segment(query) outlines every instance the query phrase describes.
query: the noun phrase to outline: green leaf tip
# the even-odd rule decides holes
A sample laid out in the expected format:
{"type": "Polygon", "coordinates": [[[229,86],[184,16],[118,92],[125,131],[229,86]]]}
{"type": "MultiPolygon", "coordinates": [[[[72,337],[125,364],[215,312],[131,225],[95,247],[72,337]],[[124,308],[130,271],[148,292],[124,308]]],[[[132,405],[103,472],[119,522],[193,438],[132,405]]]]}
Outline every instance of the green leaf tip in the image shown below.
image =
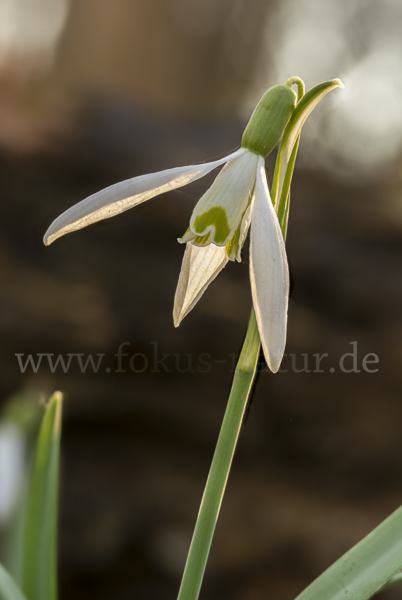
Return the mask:
{"type": "Polygon", "coordinates": [[[345,86],[341,80],[342,79],[337,78],[333,78],[335,79],[331,80],[334,85],[336,84],[339,87],[343,89],[345,88],[345,86]]]}
{"type": "MultiPolygon", "coordinates": [[[[336,88],[344,88],[344,85],[338,77],[334,79],[321,83],[311,89],[300,98],[283,134],[278,151],[278,155],[275,167],[272,189],[272,196],[275,206],[279,206],[287,201],[287,197],[289,192],[290,182],[296,157],[297,145],[303,125],[315,107],[326,94],[336,88]]],[[[289,82],[297,78],[290,78],[289,82]]]]}
{"type": "Polygon", "coordinates": [[[344,86],[340,79],[336,78],[319,84],[304,94],[298,103],[287,125],[281,142],[281,146],[280,150],[286,149],[286,158],[289,159],[291,153],[296,139],[299,134],[304,123],[315,107],[324,96],[330,91],[338,87],[344,88],[344,86]]]}
{"type": "Polygon", "coordinates": [[[32,472],[28,496],[24,545],[23,570],[22,584],[23,590],[29,600],[57,600],[57,533],[58,511],[59,470],[62,405],[63,395],[59,392],[55,392],[48,401],[41,425],[32,472]]]}
{"type": "Polygon", "coordinates": [[[60,436],[61,432],[61,420],[62,412],[63,394],[59,391],[54,392],[49,401],[49,406],[54,406],[55,414],[53,431],[54,435],[60,436]]]}

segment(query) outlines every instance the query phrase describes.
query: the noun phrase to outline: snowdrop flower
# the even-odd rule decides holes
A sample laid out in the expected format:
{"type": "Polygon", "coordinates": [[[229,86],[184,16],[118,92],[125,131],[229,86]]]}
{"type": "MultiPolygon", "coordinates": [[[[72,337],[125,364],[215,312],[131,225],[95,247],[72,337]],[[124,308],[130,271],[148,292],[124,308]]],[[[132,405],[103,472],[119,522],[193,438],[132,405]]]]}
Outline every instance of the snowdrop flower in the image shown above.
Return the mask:
{"type": "Polygon", "coordinates": [[[198,202],[191,217],[189,229],[180,241],[187,243],[174,302],[174,322],[177,327],[183,318],[189,313],[209,285],[230,260],[241,261],[241,249],[251,224],[250,253],[250,277],[253,302],[265,357],[271,370],[275,372],[279,369],[285,346],[289,284],[289,277],[285,246],[279,222],[268,191],[264,158],[246,149],[227,163],[210,188],[198,202]]]}
{"type": "MultiPolygon", "coordinates": [[[[51,224],[44,237],[44,243],[48,245],[61,236],[106,218],[110,218],[162,193],[181,187],[206,175],[217,167],[224,165],[214,182],[195,206],[188,229],[179,242],[187,244],[175,297],[173,314],[175,327],[190,312],[210,284],[230,260],[241,261],[241,249],[251,226],[250,253],[250,276],[252,297],[264,354],[269,367],[274,373],[278,370],[283,356],[286,338],[289,278],[285,246],[278,218],[269,194],[265,170],[265,159],[278,143],[296,107],[296,94],[291,88],[294,78],[284,84],[272,87],[263,96],[252,115],[243,135],[240,149],[219,160],[199,165],[180,167],[137,177],[118,183],[92,195],[63,213],[51,224]]],[[[293,134],[291,152],[297,136],[293,134]]]]}

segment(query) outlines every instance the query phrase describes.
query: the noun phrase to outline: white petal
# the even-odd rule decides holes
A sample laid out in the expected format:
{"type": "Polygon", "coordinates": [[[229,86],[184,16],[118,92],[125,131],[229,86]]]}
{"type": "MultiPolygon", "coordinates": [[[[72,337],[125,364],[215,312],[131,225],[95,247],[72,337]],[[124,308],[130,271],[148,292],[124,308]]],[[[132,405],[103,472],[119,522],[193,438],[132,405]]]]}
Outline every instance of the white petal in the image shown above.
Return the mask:
{"type": "Polygon", "coordinates": [[[274,372],[278,371],[283,356],[286,340],[287,316],[289,287],[289,276],[285,245],[277,216],[272,204],[268,189],[263,158],[259,162],[252,213],[250,251],[250,277],[253,302],[265,358],[270,369],[274,372]]]}
{"type": "Polygon", "coordinates": [[[245,212],[241,223],[239,239],[238,247],[236,256],[236,260],[241,263],[241,253],[245,240],[246,239],[251,222],[252,207],[253,199],[247,208],[245,212]]]}
{"type": "Polygon", "coordinates": [[[212,242],[221,246],[225,245],[232,237],[240,224],[242,216],[247,206],[254,186],[258,159],[258,155],[247,150],[242,155],[229,161],[221,171],[211,186],[197,203],[190,221],[190,227],[193,232],[200,236],[210,233],[212,242]]]}
{"type": "Polygon", "coordinates": [[[251,221],[251,215],[252,199],[250,203],[246,209],[244,213],[240,224],[235,234],[228,244],[225,246],[227,255],[230,261],[238,260],[237,261],[242,262],[241,255],[242,249],[247,236],[251,221]]]}
{"type": "Polygon", "coordinates": [[[197,247],[187,243],[183,259],[182,266],[176,291],[174,301],[173,317],[175,327],[178,327],[183,318],[189,313],[201,297],[209,285],[226,265],[228,261],[224,247],[219,247],[212,244],[205,247],[197,247]]]}
{"type": "Polygon", "coordinates": [[[241,148],[237,151],[219,160],[203,164],[174,168],[155,173],[140,176],[115,184],[92,195],[72,207],[62,214],[51,224],[44,237],[44,243],[48,245],[61,236],[84,227],[98,221],[115,216],[157,195],[183,186],[206,175],[215,168],[247,151],[241,148]]]}

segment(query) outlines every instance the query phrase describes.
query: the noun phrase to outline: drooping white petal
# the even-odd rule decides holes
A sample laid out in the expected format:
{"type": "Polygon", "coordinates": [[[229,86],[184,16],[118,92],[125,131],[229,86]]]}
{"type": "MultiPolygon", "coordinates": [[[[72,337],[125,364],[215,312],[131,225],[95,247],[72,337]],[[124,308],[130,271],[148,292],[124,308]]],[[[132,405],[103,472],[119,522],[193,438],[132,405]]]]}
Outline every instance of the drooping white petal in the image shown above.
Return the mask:
{"type": "Polygon", "coordinates": [[[277,216],[272,204],[268,190],[263,157],[259,161],[255,191],[255,196],[252,210],[250,252],[250,277],[253,302],[265,358],[270,369],[274,372],[278,371],[283,356],[286,340],[287,317],[289,286],[289,276],[285,245],[277,216]]]}
{"type": "Polygon", "coordinates": [[[203,164],[174,168],[155,173],[140,176],[115,184],[92,195],[75,205],[59,216],[49,227],[44,237],[44,243],[48,245],[61,236],[74,231],[101,220],[115,216],[147,200],[160,194],[183,186],[204,176],[218,166],[243,154],[246,150],[240,149],[235,152],[219,160],[203,164]]]}
{"type": "Polygon", "coordinates": [[[187,242],[174,301],[173,317],[175,327],[178,327],[183,318],[189,313],[201,297],[209,285],[217,276],[226,265],[228,261],[224,247],[219,247],[213,244],[205,247],[197,247],[187,242]]]}
{"type": "Polygon", "coordinates": [[[190,229],[200,237],[210,233],[212,242],[217,245],[224,246],[233,236],[239,225],[252,193],[255,181],[258,159],[258,155],[247,150],[243,154],[227,162],[211,186],[198,202],[193,212],[190,222],[190,229]]]}

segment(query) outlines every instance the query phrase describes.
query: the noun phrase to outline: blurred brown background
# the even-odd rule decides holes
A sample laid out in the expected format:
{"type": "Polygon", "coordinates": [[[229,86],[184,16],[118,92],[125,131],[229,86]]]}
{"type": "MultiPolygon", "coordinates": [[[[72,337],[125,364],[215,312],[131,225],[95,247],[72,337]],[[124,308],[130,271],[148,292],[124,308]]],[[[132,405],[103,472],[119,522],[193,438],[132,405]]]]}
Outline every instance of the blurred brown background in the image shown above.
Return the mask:
{"type": "MultiPolygon", "coordinates": [[[[64,422],[60,549],[61,600],[175,599],[230,385],[232,357],[240,349],[250,309],[247,245],[242,265],[230,263],[178,330],[173,329],[171,313],[183,249],[175,240],[185,231],[194,204],[216,174],[44,247],[41,239],[50,222],[68,207],[104,186],[140,174],[219,157],[237,148],[248,115],[266,88],[298,74],[309,86],[339,76],[347,87],[327,96],[305,125],[293,184],[288,247],[293,286],[289,317],[288,356],[279,375],[261,372],[235,459],[213,546],[201,598],[241,600],[292,600],[310,581],[402,503],[401,301],[402,211],[401,151],[402,131],[402,5],[399,1],[293,0],[70,0],[0,0],[0,319],[1,399],[25,388],[47,394],[58,388],[67,393],[64,422]],[[106,354],[100,371],[82,373],[74,360],[67,374],[43,364],[35,375],[30,367],[22,374],[15,353],[106,354]],[[350,350],[356,341],[359,372],[343,373],[338,360],[350,350]],[[147,357],[149,365],[142,373],[129,371],[129,358],[138,352],[147,357]],[[378,371],[370,374],[362,368],[362,358],[370,352],[379,356],[378,371]],[[315,371],[314,354],[328,353],[320,372],[301,372],[305,353],[310,371],[315,371]],[[116,374],[116,351],[126,341],[123,371],[116,374]],[[202,353],[211,354],[208,373],[196,371],[202,353]],[[166,359],[169,372],[154,363],[155,354],[166,359]]],[[[397,587],[381,596],[390,600],[402,597],[397,587]]],[[[272,178],[272,157],[267,160],[268,176],[272,178]]]]}

